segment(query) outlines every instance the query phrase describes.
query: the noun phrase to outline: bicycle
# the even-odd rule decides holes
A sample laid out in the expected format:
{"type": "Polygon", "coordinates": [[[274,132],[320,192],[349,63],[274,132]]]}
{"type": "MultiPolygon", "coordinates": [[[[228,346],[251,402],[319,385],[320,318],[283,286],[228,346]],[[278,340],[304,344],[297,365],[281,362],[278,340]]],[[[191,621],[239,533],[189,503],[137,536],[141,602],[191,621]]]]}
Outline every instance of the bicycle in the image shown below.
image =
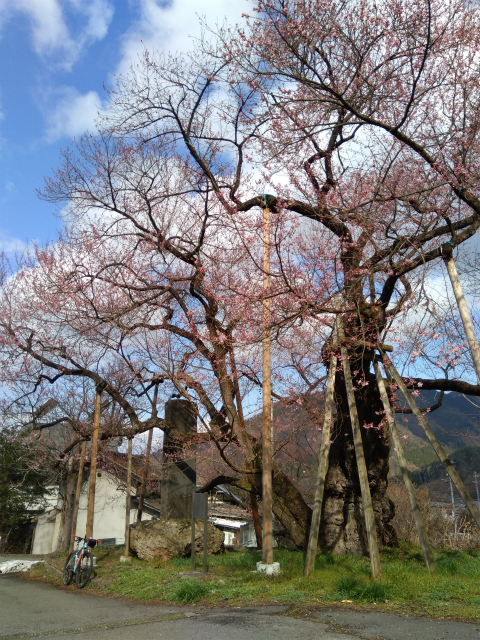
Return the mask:
{"type": "Polygon", "coordinates": [[[63,571],[63,584],[68,586],[72,581],[75,575],[75,583],[77,588],[81,589],[85,587],[90,579],[93,568],[93,555],[91,550],[97,545],[98,540],[83,538],[78,536],[74,536],[76,541],[83,541],[83,545],[74,552],[70,553],[65,563],[63,571]]]}

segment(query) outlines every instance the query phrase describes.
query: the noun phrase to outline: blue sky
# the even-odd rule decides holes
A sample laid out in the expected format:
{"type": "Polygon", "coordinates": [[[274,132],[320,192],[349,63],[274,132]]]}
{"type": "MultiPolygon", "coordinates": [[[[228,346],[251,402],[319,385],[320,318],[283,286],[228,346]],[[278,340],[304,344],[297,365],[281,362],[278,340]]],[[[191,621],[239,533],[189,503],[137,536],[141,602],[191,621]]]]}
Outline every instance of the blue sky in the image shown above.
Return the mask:
{"type": "Polygon", "coordinates": [[[94,127],[96,112],[107,103],[103,85],[113,85],[113,75],[127,71],[130,63],[144,48],[162,50],[184,51],[191,46],[191,37],[199,33],[198,16],[203,16],[212,24],[228,19],[236,23],[249,5],[248,0],[174,0],[170,3],[154,0],[0,0],[0,249],[10,254],[34,240],[41,244],[55,239],[62,224],[56,216],[58,208],[37,198],[35,190],[42,187],[44,177],[59,165],[60,149],[67,147],[72,138],[94,127]]]}

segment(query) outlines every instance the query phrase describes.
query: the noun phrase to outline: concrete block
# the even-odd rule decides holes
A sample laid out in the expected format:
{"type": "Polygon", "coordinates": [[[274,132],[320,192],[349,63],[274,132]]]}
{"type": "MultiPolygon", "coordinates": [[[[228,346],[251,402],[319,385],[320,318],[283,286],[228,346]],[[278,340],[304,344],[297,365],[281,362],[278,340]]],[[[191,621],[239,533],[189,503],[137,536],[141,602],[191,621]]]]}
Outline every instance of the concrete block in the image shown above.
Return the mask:
{"type": "Polygon", "coordinates": [[[265,575],[270,576],[278,575],[280,572],[280,562],[274,562],[271,564],[266,564],[261,562],[257,562],[256,567],[257,572],[265,573],[265,575]]]}

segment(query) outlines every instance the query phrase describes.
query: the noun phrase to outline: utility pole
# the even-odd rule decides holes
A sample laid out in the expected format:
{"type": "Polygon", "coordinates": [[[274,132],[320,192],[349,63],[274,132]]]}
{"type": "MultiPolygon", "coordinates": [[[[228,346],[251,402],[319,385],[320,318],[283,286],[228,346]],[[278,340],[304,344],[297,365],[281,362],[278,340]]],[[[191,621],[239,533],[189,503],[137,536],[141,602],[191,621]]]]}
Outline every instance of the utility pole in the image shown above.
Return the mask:
{"type": "Polygon", "coordinates": [[[457,525],[456,521],[455,500],[454,494],[453,483],[451,478],[448,474],[447,476],[444,480],[444,482],[449,482],[450,484],[451,499],[452,505],[452,520],[454,524],[454,529],[455,541],[457,538],[457,525]]]}
{"type": "Polygon", "coordinates": [[[92,435],[92,440],[90,458],[89,494],[88,499],[87,519],[86,528],[86,539],[93,538],[94,507],[95,499],[96,471],[97,467],[98,438],[101,406],[101,391],[97,387],[96,394],[96,399],[94,417],[94,427],[92,435]]]}
{"type": "Polygon", "coordinates": [[[476,486],[477,500],[477,504],[480,509],[479,485],[480,483],[480,476],[474,470],[474,483],[476,486]]]}
{"type": "Polygon", "coordinates": [[[271,353],[270,330],[271,314],[270,305],[270,210],[266,203],[263,209],[263,429],[262,492],[263,523],[262,558],[263,564],[271,565],[273,561],[272,489],[272,433],[271,406],[272,402],[271,395],[271,353]]]}

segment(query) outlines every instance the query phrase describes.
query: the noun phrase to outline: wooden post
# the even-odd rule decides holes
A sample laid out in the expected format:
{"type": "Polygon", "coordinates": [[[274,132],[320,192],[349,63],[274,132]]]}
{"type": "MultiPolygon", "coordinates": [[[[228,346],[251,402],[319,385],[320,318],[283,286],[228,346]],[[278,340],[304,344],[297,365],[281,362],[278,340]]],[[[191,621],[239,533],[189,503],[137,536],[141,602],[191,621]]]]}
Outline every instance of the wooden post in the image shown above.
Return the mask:
{"type": "Polygon", "coordinates": [[[450,243],[446,243],[442,246],[442,250],[452,286],[459,310],[472,356],[477,376],[477,379],[480,383],[480,348],[472,321],[464,296],[461,284],[458,275],[453,257],[453,247],[450,243]]]}
{"type": "Polygon", "coordinates": [[[343,345],[343,341],[344,335],[342,322],[339,315],[338,322],[338,331],[340,340],[342,345],[341,350],[343,368],[348,402],[353,434],[354,445],[362,498],[370,557],[372,577],[375,581],[381,578],[381,570],[379,549],[374,515],[366,465],[359,421],[356,406],[350,367],[347,349],[343,345]]]}
{"type": "Polygon", "coordinates": [[[434,434],[422,412],[416,404],[412,396],[400,375],[388,358],[381,352],[384,360],[385,368],[388,368],[395,381],[400,389],[413,413],[421,426],[448,474],[455,485],[476,524],[480,527],[480,513],[465,485],[448,457],[446,452],[434,434]]]}
{"type": "Polygon", "coordinates": [[[263,239],[263,386],[263,435],[262,468],[262,492],[263,526],[262,560],[264,564],[273,564],[273,538],[272,507],[273,503],[272,492],[272,453],[271,382],[270,317],[270,210],[266,205],[263,209],[264,234],[263,239]]]}
{"type": "Polygon", "coordinates": [[[410,503],[419,539],[427,568],[431,571],[435,571],[435,563],[416,497],[401,439],[399,435],[393,412],[388,397],[385,386],[378,363],[374,361],[374,366],[378,387],[385,412],[395,450],[398,458],[402,476],[410,503]]]}
{"type": "Polygon", "coordinates": [[[324,419],[319,456],[315,494],[310,530],[305,563],[304,575],[308,576],[313,569],[316,555],[325,482],[327,468],[333,408],[334,390],[337,361],[337,356],[333,353],[330,362],[325,400],[324,419]]]}
{"type": "Polygon", "coordinates": [[[78,516],[79,504],[82,484],[84,467],[85,456],[86,446],[86,440],[84,440],[82,444],[81,453],[79,464],[79,468],[77,484],[76,491],[71,534],[69,548],[69,553],[72,553],[74,549],[74,544],[76,528],[78,516]]]}
{"type": "Polygon", "coordinates": [[[93,538],[93,532],[94,511],[95,495],[96,474],[97,464],[98,438],[101,407],[101,392],[97,388],[96,395],[96,399],[94,417],[94,427],[92,435],[92,440],[90,458],[89,490],[86,529],[86,538],[93,538]]]}
{"type": "Polygon", "coordinates": [[[145,460],[145,464],[143,472],[142,483],[140,493],[139,504],[137,514],[137,522],[141,522],[142,518],[144,499],[146,488],[148,473],[152,442],[153,432],[153,428],[149,430],[147,444],[145,460]]]}
{"type": "Polygon", "coordinates": [[[131,496],[131,484],[132,462],[132,439],[131,436],[128,440],[127,467],[126,490],[125,524],[125,539],[124,556],[127,557],[129,556],[130,544],[130,518],[131,496]]]}
{"type": "MultiPolygon", "coordinates": [[[[231,361],[231,366],[237,409],[241,424],[242,430],[246,432],[246,429],[241,396],[240,391],[233,347],[230,353],[231,361]]],[[[262,532],[257,499],[256,494],[250,491],[250,497],[252,512],[254,526],[257,542],[257,547],[262,549],[262,532]]],[[[247,478],[253,489],[254,485],[253,473],[247,473],[247,478]]],[[[247,469],[251,468],[251,461],[247,460],[247,469]]]]}
{"type": "Polygon", "coordinates": [[[196,488],[194,485],[192,492],[192,505],[191,528],[191,572],[195,572],[195,540],[196,536],[195,525],[195,504],[196,492],[196,488]]]}
{"type": "Polygon", "coordinates": [[[206,494],[204,502],[204,511],[203,518],[204,522],[203,539],[203,577],[205,578],[207,574],[208,570],[208,494],[206,494]]]}

